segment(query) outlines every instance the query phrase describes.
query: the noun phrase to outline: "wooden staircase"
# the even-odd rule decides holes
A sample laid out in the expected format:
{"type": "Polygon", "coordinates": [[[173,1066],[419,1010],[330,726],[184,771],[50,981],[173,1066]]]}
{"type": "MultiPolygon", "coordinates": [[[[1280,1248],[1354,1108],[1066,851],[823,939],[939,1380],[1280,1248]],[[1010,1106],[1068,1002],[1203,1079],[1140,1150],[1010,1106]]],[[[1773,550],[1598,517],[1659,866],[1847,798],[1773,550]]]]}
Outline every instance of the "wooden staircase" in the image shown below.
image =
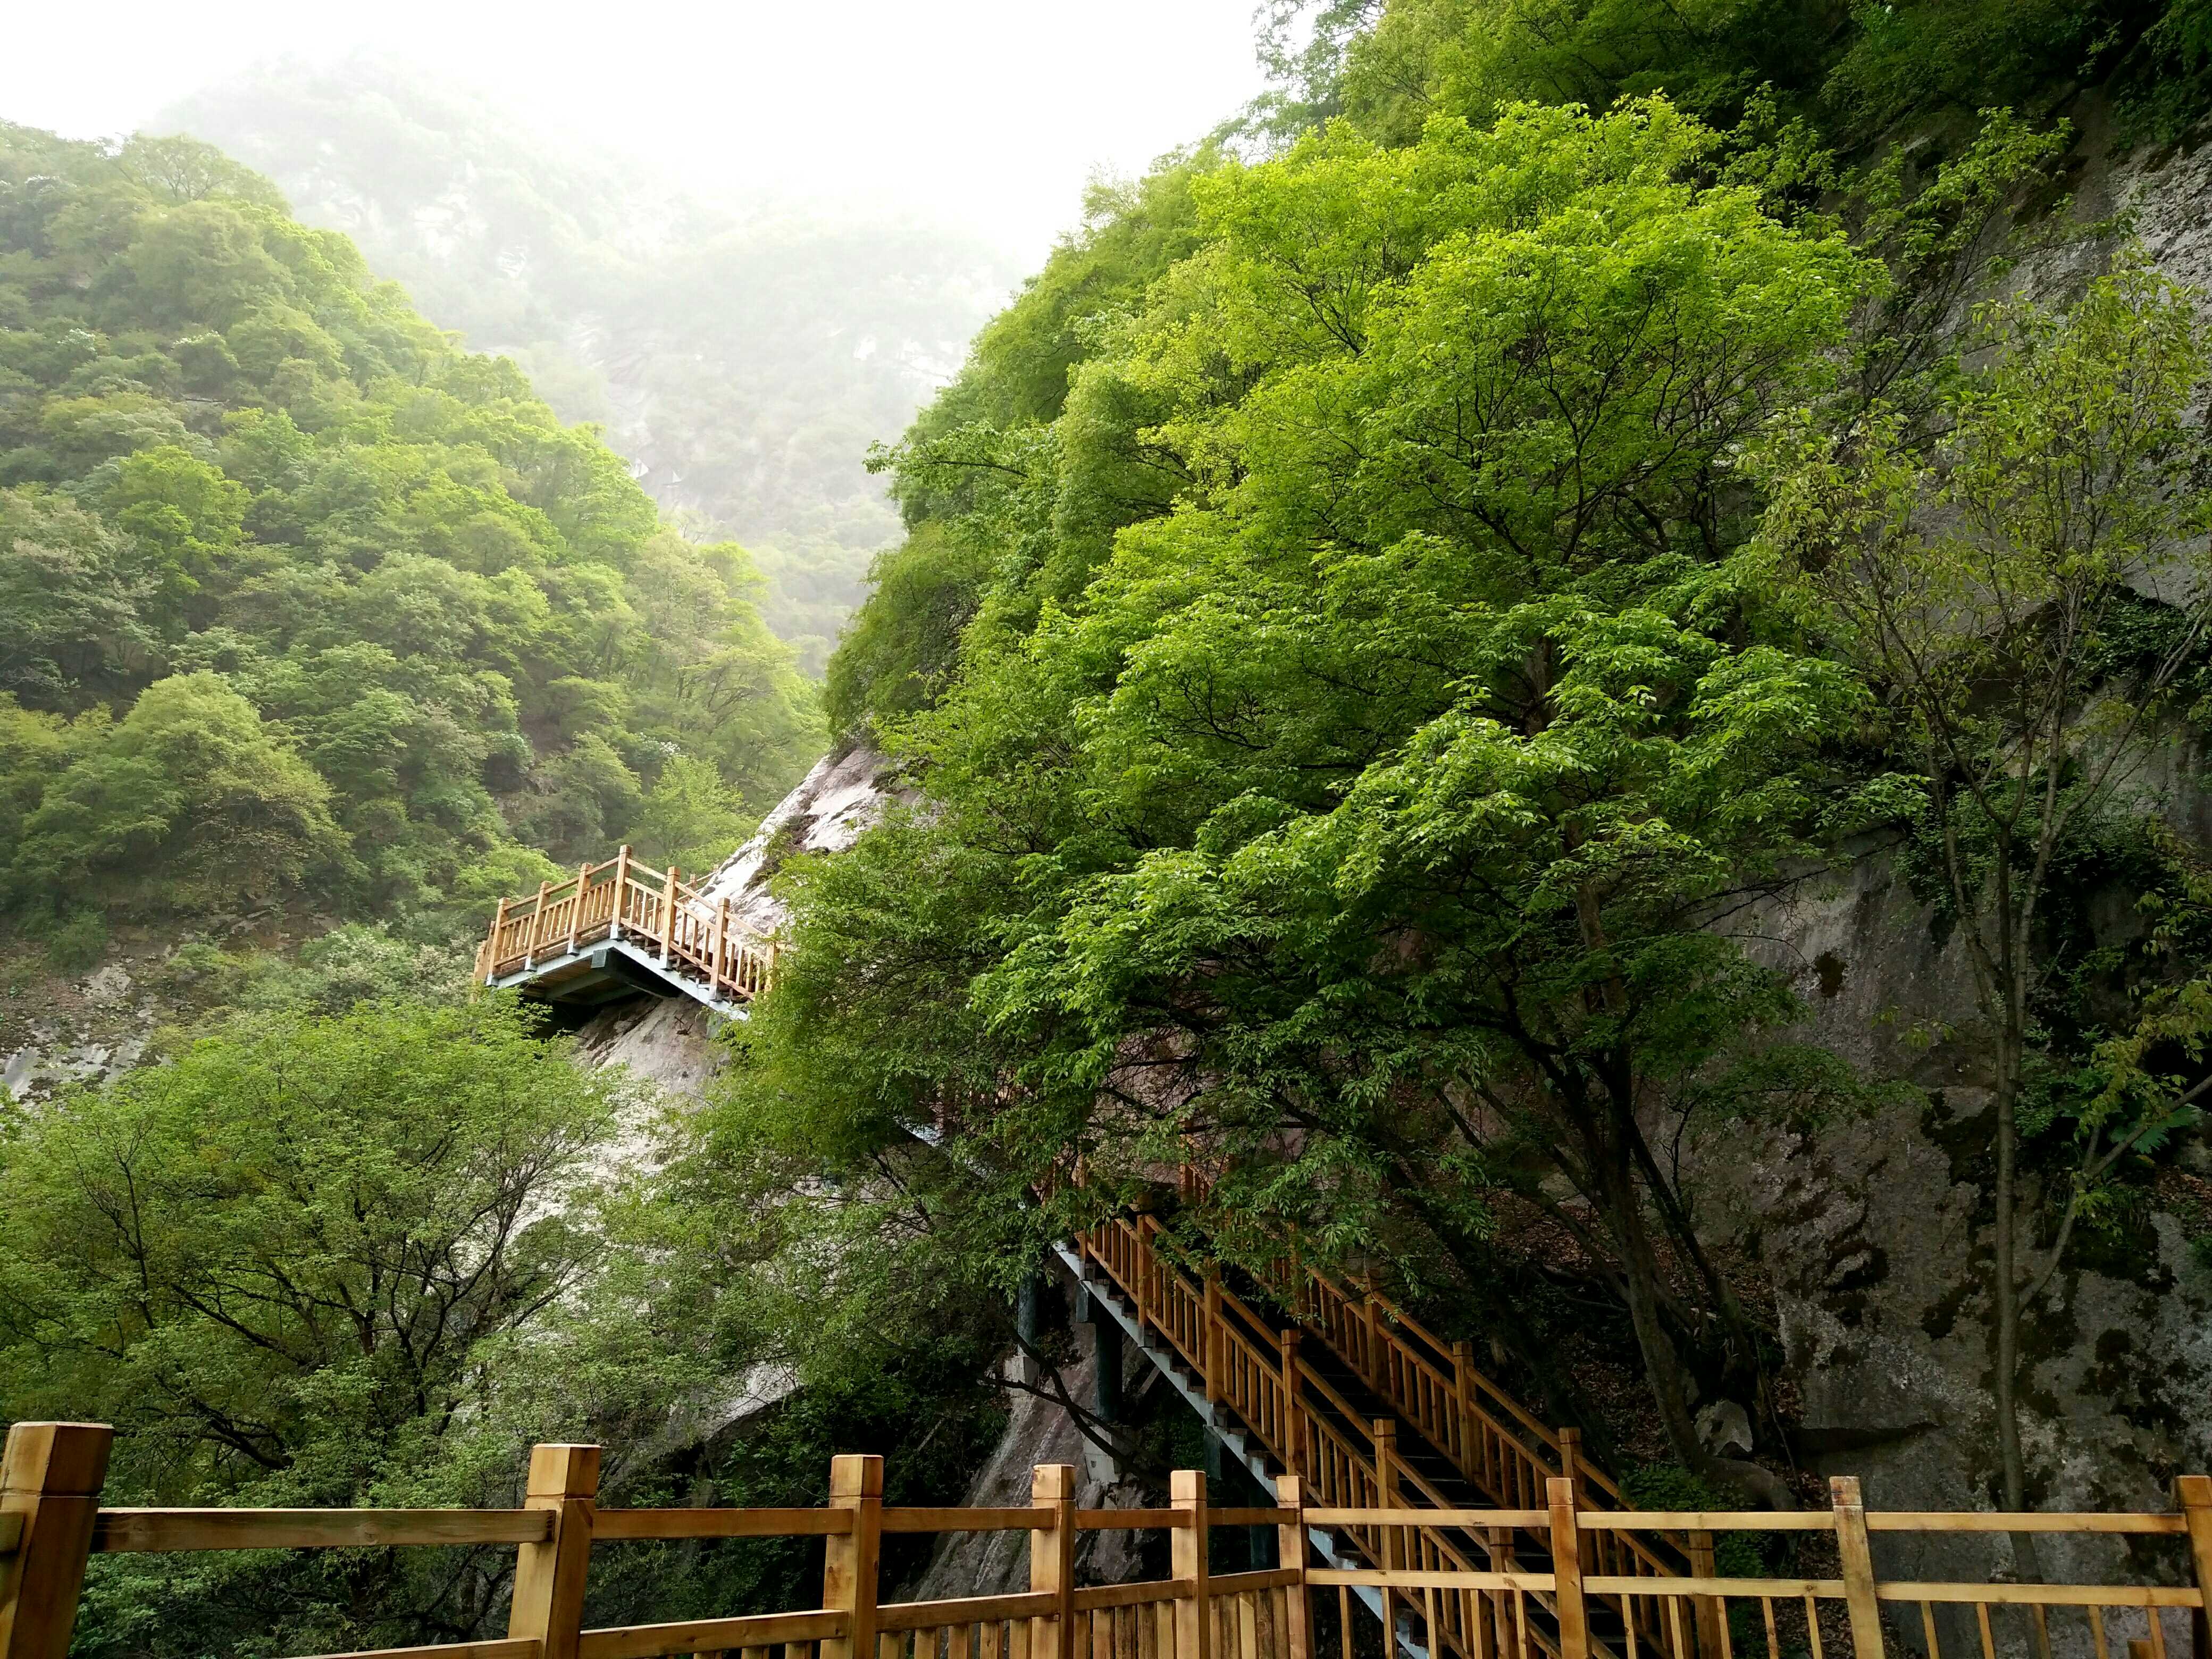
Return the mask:
{"type": "Polygon", "coordinates": [[[709,902],[674,868],[658,871],[635,860],[625,845],[613,860],[581,866],[574,878],[542,884],[536,895],[502,900],[476,958],[474,981],[488,987],[514,988],[535,1000],[584,1006],[638,993],[685,994],[726,1015],[735,1016],[766,988],[775,967],[775,945],[733,926],[726,898],[709,902]]]}
{"type": "MultiPolygon", "coordinates": [[[[1158,1249],[1161,1224],[1142,1216],[1113,1220],[1062,1249],[1062,1258],[1267,1488],[1279,1473],[1303,1477],[1308,1504],[1321,1509],[1402,1509],[1437,1511],[1434,1526],[1334,1528],[1326,1547],[1334,1558],[1391,1576],[1371,1606],[1406,1652],[1468,1659],[1563,1651],[1549,1595],[1500,1583],[1440,1598],[1424,1577],[1551,1572],[1547,1481],[1571,1480],[1582,1509],[1632,1510],[1615,1482],[1582,1455],[1574,1430],[1548,1428],[1475,1366],[1468,1344],[1445,1342],[1372,1289],[1351,1292],[1313,1270],[1286,1267],[1266,1303],[1239,1297],[1213,1272],[1195,1283],[1158,1249]]],[[[1714,1607],[1694,1601],[1689,1643],[1664,1639],[1656,1598],[1613,1595],[1589,1598],[1590,1651],[1629,1659],[1639,1648],[1721,1656],[1723,1638],[1714,1607]]],[[[1593,1530],[1583,1534],[1585,1574],[1626,1578],[1711,1573],[1712,1534],[1593,1530]]]]}

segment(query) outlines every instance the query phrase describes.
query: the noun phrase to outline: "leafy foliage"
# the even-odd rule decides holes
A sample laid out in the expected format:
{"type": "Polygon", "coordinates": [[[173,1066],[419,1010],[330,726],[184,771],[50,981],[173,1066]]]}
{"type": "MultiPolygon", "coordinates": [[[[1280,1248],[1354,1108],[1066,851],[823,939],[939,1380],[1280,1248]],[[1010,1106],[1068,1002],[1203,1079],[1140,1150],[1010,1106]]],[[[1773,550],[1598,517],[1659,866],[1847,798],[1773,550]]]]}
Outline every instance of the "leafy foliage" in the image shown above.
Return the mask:
{"type": "MultiPolygon", "coordinates": [[[[801,930],[731,1109],[835,1165],[931,1119],[957,1127],[956,1154],[915,1203],[951,1258],[1004,1282],[1037,1240],[1170,1160],[1226,1170],[1202,1218],[1212,1248],[1265,1263],[1286,1222],[1316,1249],[1425,1258],[1479,1303],[1495,1201],[1571,1189],[1590,1219],[1562,1218],[1620,1277],[1681,1456],[1703,1466],[1649,1224],[1698,1261],[1686,1210],[1644,1143],[1639,1102],[1695,1110],[1790,1109],[1827,1085],[1749,1046],[1796,1010],[1785,984],[1701,923],[1812,844],[1826,787],[1823,736],[1849,724],[1858,696],[1838,667],[1802,653],[1746,546],[1757,518],[1736,458],[1777,411],[1820,392],[1874,272],[1834,233],[1779,222],[1751,188],[1698,182],[1714,135],[1656,100],[1608,113],[1517,106],[1486,131],[1443,118],[1401,149],[1333,129],[1263,166],[1217,165],[1189,179],[1194,250],[1154,279],[1141,304],[1100,321],[1055,418],[1014,422],[994,341],[892,460],[917,531],[908,556],[998,548],[934,707],[903,720],[887,699],[872,713],[927,775],[933,810],[795,879],[801,930]],[[1031,1211],[1014,1200],[1025,1186],[1059,1194],[1031,1211]]],[[[1753,1340],[1710,1272],[1704,1285],[1732,1334],[1697,1366],[1749,1365],[1753,1340]]]]}
{"type": "Polygon", "coordinates": [[[2205,9],[2199,0],[1898,0],[1880,5],[1819,0],[1395,0],[1374,6],[1338,3],[1273,9],[1312,15],[1311,46],[1277,63],[1289,88],[1268,110],[1277,119],[1347,112],[1369,131],[1406,143],[1439,110],[1486,121],[1516,100],[1607,106],[1619,98],[1661,93],[1714,124],[1734,127],[1765,91],[1843,149],[1857,150],[1909,124],[1937,128],[1993,106],[2045,106],[2081,86],[2108,83],[2142,130],[2172,137],[2212,108],[2205,9]]]}
{"type": "Polygon", "coordinates": [[[258,69],[193,94],[162,112],[160,126],[210,139],[276,179],[307,223],[352,228],[375,270],[405,284],[422,313],[481,349],[512,354],[564,419],[601,422],[664,506],[745,544],[765,579],[756,598],[768,623],[816,675],[860,592],[871,554],[896,534],[897,520],[863,468],[868,445],[902,427],[957,363],[959,350],[1013,280],[1000,254],[945,226],[880,214],[847,222],[775,204],[732,210],[672,193],[633,162],[563,153],[507,123],[477,96],[425,78],[419,66],[357,53],[341,65],[258,69]]]}

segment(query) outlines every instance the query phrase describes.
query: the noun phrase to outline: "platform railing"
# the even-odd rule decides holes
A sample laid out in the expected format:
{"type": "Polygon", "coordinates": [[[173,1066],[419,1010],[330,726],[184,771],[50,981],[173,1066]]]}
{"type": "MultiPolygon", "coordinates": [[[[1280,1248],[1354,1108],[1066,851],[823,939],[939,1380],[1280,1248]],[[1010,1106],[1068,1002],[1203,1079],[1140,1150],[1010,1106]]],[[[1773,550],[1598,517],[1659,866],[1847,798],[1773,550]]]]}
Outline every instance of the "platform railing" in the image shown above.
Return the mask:
{"type": "Polygon", "coordinates": [[[494,984],[607,941],[626,940],[646,950],[672,977],[697,983],[718,1000],[750,1001],[765,989],[775,969],[775,945],[733,924],[726,896],[709,900],[672,866],[661,871],[636,860],[625,845],[612,860],[583,865],[566,881],[544,883],[535,894],[501,899],[477,956],[474,977],[480,984],[494,984]]]}
{"type": "Polygon", "coordinates": [[[505,1636],[349,1656],[349,1659],[652,1659],[687,1654],[761,1659],[1315,1659],[1318,1633],[1345,1659],[1381,1650],[1522,1659],[1546,1647],[1574,1659],[1613,1651],[1656,1659],[1966,1659],[2054,1652],[2178,1659],[2212,1587],[2212,1477],[2179,1477],[2172,1513],[1868,1512],[1856,1477],[1833,1479],[1828,1508],[1799,1512],[1656,1513],[1583,1508],[1571,1480],[1549,1477],[1540,1507],[1450,1511],[1314,1504],[1298,1476],[1281,1476],[1276,1506],[1215,1509],[1200,1472],[1175,1471],[1164,1509],[1079,1509],[1072,1466],[1037,1465],[1027,1507],[937,1509],[885,1505],[879,1457],[835,1458],[823,1508],[599,1509],[598,1446],[538,1446],[520,1508],[493,1510],[130,1509],[100,1503],[112,1431],[98,1424],[20,1423],[10,1428],[0,1474],[0,1659],[67,1659],[88,1566],[99,1554],[505,1544],[517,1550],[505,1636]],[[585,1592],[597,1548],[635,1540],[819,1536],[824,1540],[820,1606],[650,1624],[585,1628],[585,1592]],[[2125,1537],[2129,1583],[1902,1582],[1877,1575],[1875,1537],[1916,1538],[1911,1560],[1942,1534],[2026,1532],[2125,1537]],[[882,1603],[881,1542],[886,1535],[1008,1530],[1030,1534],[1029,1588],[1018,1592],[908,1603],[882,1603]],[[1833,1571],[1728,1577],[1707,1570],[1661,1579],[1595,1571],[1597,1540],[1657,1528],[1819,1540],[1833,1571]],[[1504,1554],[1479,1569],[1411,1556],[1385,1544],[1379,1565],[1322,1566],[1310,1545],[1317,1528],[1384,1538],[1441,1524],[1492,1539],[1528,1536],[1542,1545],[1540,1570],[1504,1554]],[[1170,1533],[1170,1577],[1134,1583],[1079,1584],[1077,1546],[1083,1532],[1157,1528],[1170,1533]],[[1211,1570],[1218,1528],[1271,1529],[1277,1566],[1228,1575],[1211,1570]],[[1376,1594],[1391,1637],[1382,1644],[1358,1590],[1376,1594]],[[1635,1604],[1624,1626],[1599,1628],[1620,1601],[1635,1604]]]}

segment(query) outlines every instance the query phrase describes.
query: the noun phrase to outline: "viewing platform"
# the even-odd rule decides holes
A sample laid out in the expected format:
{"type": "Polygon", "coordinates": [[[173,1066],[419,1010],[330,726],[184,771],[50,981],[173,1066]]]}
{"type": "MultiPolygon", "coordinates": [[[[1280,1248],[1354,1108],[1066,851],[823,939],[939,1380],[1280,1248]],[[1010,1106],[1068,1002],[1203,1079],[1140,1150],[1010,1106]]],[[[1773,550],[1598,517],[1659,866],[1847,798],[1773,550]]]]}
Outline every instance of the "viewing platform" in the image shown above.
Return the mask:
{"type": "Polygon", "coordinates": [[[768,986],[775,964],[775,945],[733,923],[727,897],[710,899],[682,880],[675,866],[659,871],[634,859],[628,846],[610,860],[581,866],[575,877],[541,885],[535,895],[502,900],[477,957],[473,979],[487,988],[518,989],[526,998],[557,1006],[586,1009],[636,994],[684,995],[733,1018],[768,986]]]}

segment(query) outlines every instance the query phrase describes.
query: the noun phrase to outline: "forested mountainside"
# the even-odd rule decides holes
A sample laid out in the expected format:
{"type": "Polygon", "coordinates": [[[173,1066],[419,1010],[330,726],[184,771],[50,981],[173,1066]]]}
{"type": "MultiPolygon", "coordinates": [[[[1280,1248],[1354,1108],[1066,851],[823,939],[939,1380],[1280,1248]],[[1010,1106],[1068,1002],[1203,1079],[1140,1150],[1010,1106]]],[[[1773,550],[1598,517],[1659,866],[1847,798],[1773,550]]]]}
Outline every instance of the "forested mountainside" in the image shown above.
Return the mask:
{"type": "Polygon", "coordinates": [[[275,65],[179,100],[151,125],[207,139],[273,179],[304,222],[349,234],[379,275],[400,282],[423,314],[479,351],[512,355],[565,421],[597,421],[665,511],[690,514],[748,548],[767,581],[759,600],[769,623],[816,673],[861,590],[868,556],[897,538],[897,518],[864,465],[870,445],[892,438],[957,366],[966,342],[1010,288],[1013,273],[981,244],[918,220],[836,221],[792,204],[708,207],[646,177],[635,163],[578,155],[516,130],[477,100],[391,62],[360,56],[332,66],[275,65]]]}
{"type": "Polygon", "coordinates": [[[118,148],[0,128],[0,905],[80,970],[95,963],[110,916],[170,917],[178,929],[271,908],[392,921],[438,939],[489,901],[625,836],[694,863],[717,856],[805,769],[821,742],[814,696],[755,607],[759,579],[738,546],[685,541],[592,429],[560,422],[510,361],[465,353],[422,319],[342,235],[300,225],[266,181],[194,140],[134,140],[118,148]]]}

